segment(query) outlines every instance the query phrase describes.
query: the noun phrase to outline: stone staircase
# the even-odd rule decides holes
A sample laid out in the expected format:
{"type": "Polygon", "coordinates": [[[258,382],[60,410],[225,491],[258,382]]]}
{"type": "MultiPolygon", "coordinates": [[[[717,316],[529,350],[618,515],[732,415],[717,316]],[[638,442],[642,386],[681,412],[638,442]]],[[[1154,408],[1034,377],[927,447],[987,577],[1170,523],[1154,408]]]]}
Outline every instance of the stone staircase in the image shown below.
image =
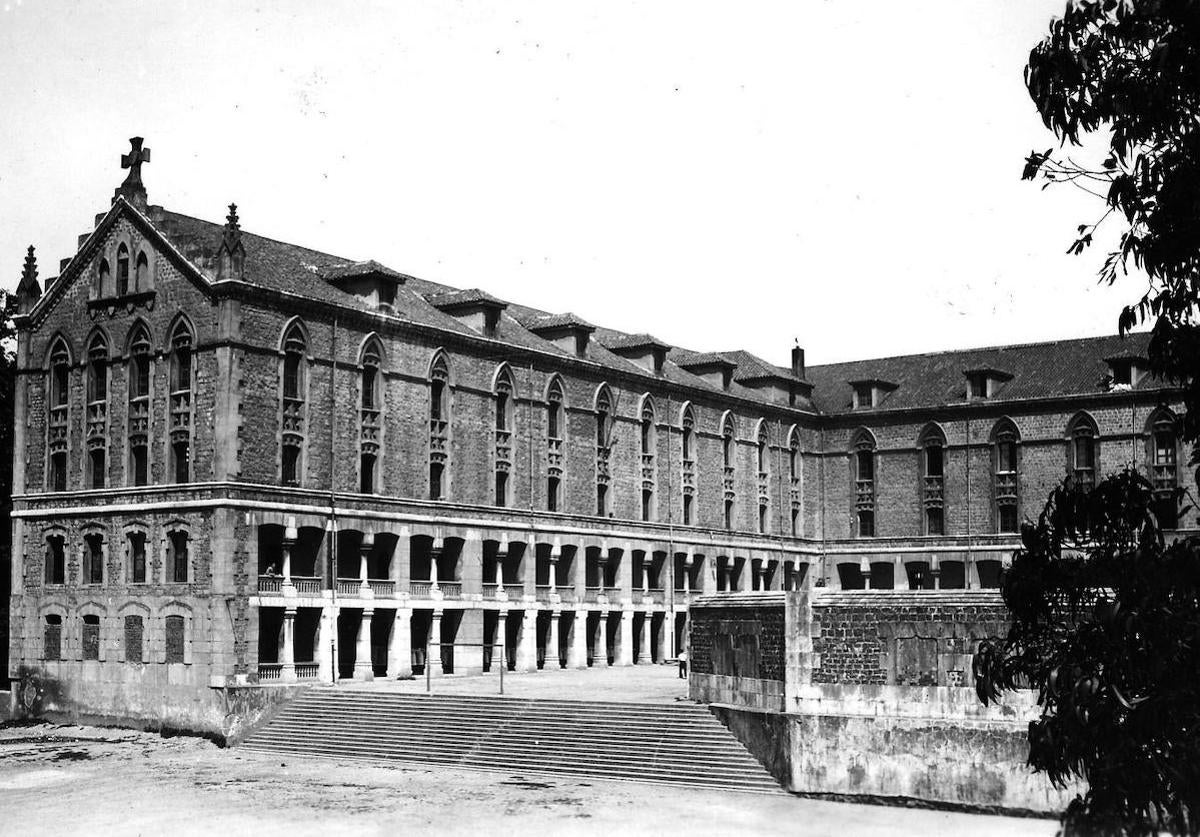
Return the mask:
{"type": "Polygon", "coordinates": [[[309,689],[248,738],[242,749],[279,755],[308,756],[605,779],[754,792],[782,793],[781,788],[763,767],[705,707],[689,704],[643,704],[514,698],[483,696],[402,694],[320,687],[309,689]]]}

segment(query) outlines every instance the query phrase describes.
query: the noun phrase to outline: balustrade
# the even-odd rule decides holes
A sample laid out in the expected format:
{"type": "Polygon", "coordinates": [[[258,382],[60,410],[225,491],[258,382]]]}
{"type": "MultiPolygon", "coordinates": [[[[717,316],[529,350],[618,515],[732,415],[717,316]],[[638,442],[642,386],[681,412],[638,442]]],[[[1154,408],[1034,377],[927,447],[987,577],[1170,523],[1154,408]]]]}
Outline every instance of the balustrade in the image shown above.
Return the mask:
{"type": "Polygon", "coordinates": [[[375,597],[393,597],[395,593],[395,585],[393,581],[389,580],[369,579],[368,584],[373,592],[375,597]]]}
{"type": "Polygon", "coordinates": [[[313,680],[317,679],[319,671],[319,664],[315,662],[307,662],[303,663],[295,663],[295,669],[297,680],[313,680]]]}
{"type": "Polygon", "coordinates": [[[258,578],[258,593],[281,593],[283,580],[282,576],[272,575],[260,575],[258,578]]]}
{"type": "Polygon", "coordinates": [[[337,591],[338,595],[349,596],[356,596],[360,594],[362,580],[355,578],[356,579],[337,578],[337,591]]]}
{"type": "Polygon", "coordinates": [[[410,584],[410,594],[412,598],[429,599],[432,583],[429,581],[412,581],[410,584]]]}
{"type": "Polygon", "coordinates": [[[258,676],[260,681],[272,681],[281,679],[282,667],[282,663],[259,663],[258,668],[258,676]]]}

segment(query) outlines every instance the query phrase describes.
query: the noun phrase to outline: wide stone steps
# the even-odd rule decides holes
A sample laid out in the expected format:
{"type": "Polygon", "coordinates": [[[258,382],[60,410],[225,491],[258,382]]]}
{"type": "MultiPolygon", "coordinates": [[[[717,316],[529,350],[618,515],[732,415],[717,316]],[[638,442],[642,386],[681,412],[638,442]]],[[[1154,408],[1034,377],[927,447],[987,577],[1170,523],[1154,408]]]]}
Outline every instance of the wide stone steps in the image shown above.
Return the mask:
{"type": "Polygon", "coordinates": [[[243,744],[246,750],[298,756],[316,756],[365,761],[411,763],[644,782],[758,792],[781,792],[778,784],[706,708],[690,705],[601,703],[593,701],[535,700],[505,697],[394,694],[316,687],[295,700],[243,744]]]}

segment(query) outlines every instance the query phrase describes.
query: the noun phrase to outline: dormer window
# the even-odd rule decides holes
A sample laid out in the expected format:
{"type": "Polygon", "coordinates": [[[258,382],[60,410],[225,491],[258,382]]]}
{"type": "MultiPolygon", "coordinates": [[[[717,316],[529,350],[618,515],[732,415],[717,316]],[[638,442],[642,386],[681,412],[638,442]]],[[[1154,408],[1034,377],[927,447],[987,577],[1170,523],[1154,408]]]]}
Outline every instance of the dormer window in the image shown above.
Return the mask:
{"type": "Polygon", "coordinates": [[[358,297],[373,307],[394,309],[398,286],[405,283],[409,277],[384,266],[374,261],[364,261],[321,269],[318,274],[321,278],[343,291],[358,297]]]}
{"type": "Polygon", "coordinates": [[[855,384],[853,391],[853,409],[867,409],[875,406],[875,388],[869,383],[855,384]]]}
{"type": "Polygon", "coordinates": [[[990,399],[995,397],[1006,382],[1012,379],[1012,375],[1003,371],[987,367],[964,370],[967,381],[966,395],[968,401],[990,399]]]}
{"type": "Polygon", "coordinates": [[[1107,358],[1105,362],[1109,365],[1110,375],[1110,388],[1115,389],[1129,389],[1136,385],[1143,375],[1146,361],[1142,358],[1134,356],[1120,356],[1107,358]]]}
{"type": "Polygon", "coordinates": [[[613,352],[631,361],[643,369],[656,375],[662,374],[669,346],[651,335],[643,334],[623,336],[612,341],[608,346],[613,352]]]}
{"type": "Polygon", "coordinates": [[[868,409],[880,406],[886,395],[897,388],[896,384],[880,379],[873,378],[850,381],[853,393],[852,409],[868,409]]]}

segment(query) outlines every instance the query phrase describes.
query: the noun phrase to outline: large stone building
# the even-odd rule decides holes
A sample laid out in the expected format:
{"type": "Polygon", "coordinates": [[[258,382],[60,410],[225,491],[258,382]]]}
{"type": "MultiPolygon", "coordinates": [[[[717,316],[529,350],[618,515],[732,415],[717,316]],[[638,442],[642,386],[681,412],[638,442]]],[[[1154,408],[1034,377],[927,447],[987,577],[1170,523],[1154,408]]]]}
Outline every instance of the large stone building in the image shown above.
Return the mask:
{"type": "Polygon", "coordinates": [[[373,261],[353,261],[245,233],[232,206],[223,226],[148,205],[139,170],[148,154],[137,140],[124,160],[131,174],[42,293],[32,249],[17,294],[19,342],[9,674],[62,711],[202,724],[219,715],[228,690],[264,682],[409,676],[431,662],[433,674],[509,668],[634,664],[669,658],[681,644],[689,597],[700,591],[831,588],[962,588],[995,586],[1022,519],[1036,516],[1048,491],[1068,473],[1086,482],[1131,463],[1164,490],[1195,486],[1180,461],[1176,422],[1179,394],[1144,375],[1145,337],[1087,339],[806,367],[801,349],[781,368],[743,351],[694,351],[496,298],[483,290],[451,288],[394,271],[373,261]]]}

